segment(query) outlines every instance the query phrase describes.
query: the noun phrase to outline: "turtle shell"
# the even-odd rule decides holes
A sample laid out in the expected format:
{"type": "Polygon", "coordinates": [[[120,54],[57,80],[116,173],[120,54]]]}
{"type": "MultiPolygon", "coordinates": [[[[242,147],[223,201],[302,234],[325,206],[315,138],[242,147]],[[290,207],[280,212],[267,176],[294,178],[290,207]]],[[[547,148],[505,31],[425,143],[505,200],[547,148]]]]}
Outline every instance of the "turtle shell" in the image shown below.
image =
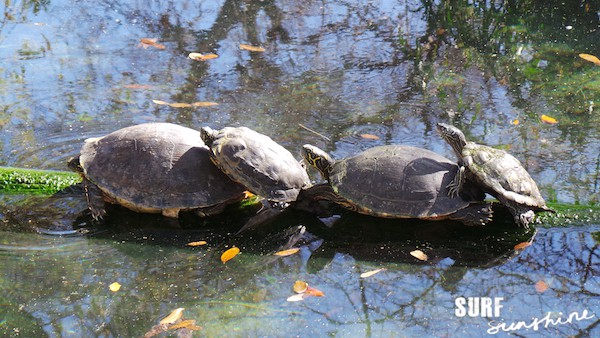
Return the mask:
{"type": "Polygon", "coordinates": [[[212,134],[212,144],[210,145],[215,163],[233,180],[242,184],[250,191],[271,201],[280,202],[290,202],[295,201],[301,189],[310,186],[310,180],[305,169],[294,157],[290,152],[267,136],[245,127],[226,127],[212,134]]]}
{"type": "Polygon", "coordinates": [[[462,198],[453,198],[449,196],[447,187],[456,175],[459,167],[450,160],[434,152],[425,149],[409,146],[390,145],[371,148],[353,157],[336,162],[330,170],[329,180],[335,192],[346,200],[348,207],[362,213],[380,217],[393,218],[410,218],[431,219],[442,218],[468,206],[475,200],[482,200],[485,194],[478,188],[472,185],[467,185],[461,194],[462,198]]]}
{"type": "Polygon", "coordinates": [[[522,165],[519,160],[502,150],[479,144],[468,142],[463,149],[462,153],[463,157],[463,162],[477,182],[483,186],[485,190],[498,197],[502,197],[507,200],[516,202],[516,203],[533,207],[545,208],[545,202],[535,182],[526,170],[522,165]]]}
{"type": "Polygon", "coordinates": [[[213,164],[210,158],[210,149],[202,142],[199,131],[168,123],[147,123],[120,129],[103,137],[88,139],[83,146],[79,160],[83,173],[92,183],[96,184],[111,202],[116,202],[136,211],[147,212],[159,212],[165,209],[180,209],[185,210],[212,206],[240,198],[245,190],[242,186],[232,181],[213,164]]]}

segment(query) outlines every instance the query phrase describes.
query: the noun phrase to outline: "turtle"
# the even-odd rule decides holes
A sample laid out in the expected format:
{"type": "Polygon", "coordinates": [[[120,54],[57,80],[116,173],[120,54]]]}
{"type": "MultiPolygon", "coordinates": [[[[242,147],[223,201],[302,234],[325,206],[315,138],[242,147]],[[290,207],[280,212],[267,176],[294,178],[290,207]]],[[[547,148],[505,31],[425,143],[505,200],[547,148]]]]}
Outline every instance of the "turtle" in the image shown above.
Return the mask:
{"type": "Polygon", "coordinates": [[[536,183],[518,159],[503,150],[498,149],[468,141],[462,131],[454,126],[442,123],[437,123],[437,130],[440,135],[452,148],[458,158],[458,164],[460,168],[450,184],[448,193],[453,196],[461,192],[466,182],[474,182],[482,187],[484,191],[492,195],[508,208],[517,224],[526,228],[532,221],[536,211],[556,212],[548,207],[539,190],[536,183]]]}
{"type": "Polygon", "coordinates": [[[214,130],[209,127],[201,127],[201,134],[202,140],[211,150],[211,158],[218,167],[233,180],[241,184],[251,192],[272,202],[273,206],[279,206],[283,208],[296,200],[301,190],[311,185],[306,169],[289,151],[269,137],[246,127],[226,127],[220,130],[214,130]]]}
{"type": "Polygon", "coordinates": [[[201,216],[213,215],[222,211],[226,205],[244,198],[246,189],[241,185],[232,181],[218,168],[211,161],[209,148],[202,142],[199,131],[171,123],[144,123],[123,128],[104,136],[85,140],[79,156],[72,158],[69,162],[69,167],[81,173],[85,192],[89,208],[94,219],[98,220],[106,215],[104,202],[120,205],[137,212],[150,213],[161,213],[165,216],[177,218],[180,211],[195,210],[201,216]]]}
{"type": "Polygon", "coordinates": [[[307,144],[303,146],[303,155],[306,162],[318,169],[323,177],[330,185],[330,192],[320,189],[325,196],[346,208],[363,214],[385,218],[413,218],[427,220],[456,220],[470,226],[487,224],[492,218],[491,204],[483,201],[485,194],[476,186],[465,187],[460,196],[450,196],[447,186],[458,171],[456,163],[434,152],[421,148],[405,145],[384,145],[370,148],[352,157],[336,161],[324,151],[313,145],[307,144]]]}

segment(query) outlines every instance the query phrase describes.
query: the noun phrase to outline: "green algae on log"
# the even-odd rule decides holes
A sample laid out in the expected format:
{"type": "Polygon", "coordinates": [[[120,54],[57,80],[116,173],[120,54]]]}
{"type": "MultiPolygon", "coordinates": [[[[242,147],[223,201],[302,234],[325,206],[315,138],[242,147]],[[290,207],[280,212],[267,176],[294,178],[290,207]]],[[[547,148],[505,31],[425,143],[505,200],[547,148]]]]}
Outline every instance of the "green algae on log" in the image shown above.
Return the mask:
{"type": "Polygon", "coordinates": [[[30,169],[10,167],[0,167],[0,194],[26,194],[51,195],[67,187],[81,182],[81,178],[79,174],[67,171],[30,169]]]}

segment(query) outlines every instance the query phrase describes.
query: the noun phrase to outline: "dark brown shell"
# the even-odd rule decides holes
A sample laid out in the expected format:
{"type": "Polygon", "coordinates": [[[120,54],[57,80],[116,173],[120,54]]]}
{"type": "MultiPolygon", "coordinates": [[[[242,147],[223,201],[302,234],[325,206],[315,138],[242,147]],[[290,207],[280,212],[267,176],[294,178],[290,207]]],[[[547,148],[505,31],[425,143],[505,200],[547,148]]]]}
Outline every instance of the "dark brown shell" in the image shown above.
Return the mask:
{"type": "Polygon", "coordinates": [[[484,195],[482,191],[470,185],[465,187],[466,198],[453,198],[449,196],[447,187],[457,174],[458,166],[454,162],[434,152],[425,149],[409,146],[389,145],[371,148],[353,157],[336,162],[330,171],[330,182],[335,192],[348,201],[352,207],[364,213],[380,217],[397,218],[410,218],[433,219],[451,214],[470,205],[473,200],[482,200],[484,195]]]}
{"type": "Polygon", "coordinates": [[[95,184],[109,197],[124,205],[130,205],[141,211],[159,211],[163,209],[191,209],[216,205],[236,198],[242,195],[245,189],[240,185],[232,181],[213,164],[210,158],[210,149],[202,142],[199,131],[172,124],[164,123],[147,123],[120,129],[103,137],[86,140],[80,155],[80,164],[86,177],[95,184]]]}

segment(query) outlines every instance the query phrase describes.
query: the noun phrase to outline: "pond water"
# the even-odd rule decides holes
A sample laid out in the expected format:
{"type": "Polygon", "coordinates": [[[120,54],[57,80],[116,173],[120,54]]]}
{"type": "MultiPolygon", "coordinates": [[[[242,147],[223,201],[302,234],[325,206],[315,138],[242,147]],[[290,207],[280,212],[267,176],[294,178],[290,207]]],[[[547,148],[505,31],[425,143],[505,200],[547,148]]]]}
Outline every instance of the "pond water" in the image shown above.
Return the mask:
{"type": "MultiPolygon", "coordinates": [[[[582,53],[600,56],[600,3],[596,1],[418,1],[129,1],[7,0],[0,7],[0,166],[66,170],[66,161],[78,153],[84,139],[142,122],[172,122],[192,128],[246,126],[268,135],[297,155],[303,143],[315,144],[339,159],[380,144],[406,144],[426,148],[454,158],[451,148],[434,132],[437,121],[459,126],[471,140],[505,149],[522,161],[548,202],[585,206],[569,217],[544,217],[536,230],[520,229],[500,217],[486,228],[467,228],[451,222],[388,221],[341,212],[339,216],[322,220],[291,209],[253,234],[233,235],[241,224],[233,209],[211,220],[185,219],[176,224],[161,218],[115,210],[103,226],[77,218],[86,205],[80,193],[52,197],[0,196],[0,335],[34,337],[141,337],[175,308],[185,308],[184,317],[203,327],[194,336],[338,336],[343,337],[484,336],[501,327],[499,335],[538,336],[600,336],[600,219],[597,206],[600,196],[600,67],[578,56],[582,53]],[[481,297],[501,303],[498,316],[459,316],[455,302],[462,297],[481,297]],[[326,295],[288,303],[295,280],[304,280],[326,295]],[[223,265],[219,259],[221,253],[235,244],[243,253],[223,265]],[[173,103],[216,102],[215,106],[178,108],[153,101],[173,103]],[[189,52],[214,53],[219,57],[199,62],[188,58],[189,52]],[[272,253],[294,246],[301,250],[292,256],[276,257],[272,253]],[[240,44],[264,47],[262,53],[240,49],[240,44]],[[363,279],[360,273],[385,267],[385,271],[363,279]],[[410,255],[417,248],[428,255],[426,262],[410,255]],[[533,245],[515,251],[515,246],[533,238],[533,245]],[[47,230],[77,227],[77,234],[47,230]],[[206,246],[190,247],[186,243],[206,239],[206,246]],[[154,45],[140,44],[142,38],[157,39],[154,45]],[[122,286],[117,292],[108,289],[114,281],[122,286]],[[543,114],[558,123],[543,122],[543,114]]],[[[183,329],[160,334],[185,335],[183,329]]]]}

